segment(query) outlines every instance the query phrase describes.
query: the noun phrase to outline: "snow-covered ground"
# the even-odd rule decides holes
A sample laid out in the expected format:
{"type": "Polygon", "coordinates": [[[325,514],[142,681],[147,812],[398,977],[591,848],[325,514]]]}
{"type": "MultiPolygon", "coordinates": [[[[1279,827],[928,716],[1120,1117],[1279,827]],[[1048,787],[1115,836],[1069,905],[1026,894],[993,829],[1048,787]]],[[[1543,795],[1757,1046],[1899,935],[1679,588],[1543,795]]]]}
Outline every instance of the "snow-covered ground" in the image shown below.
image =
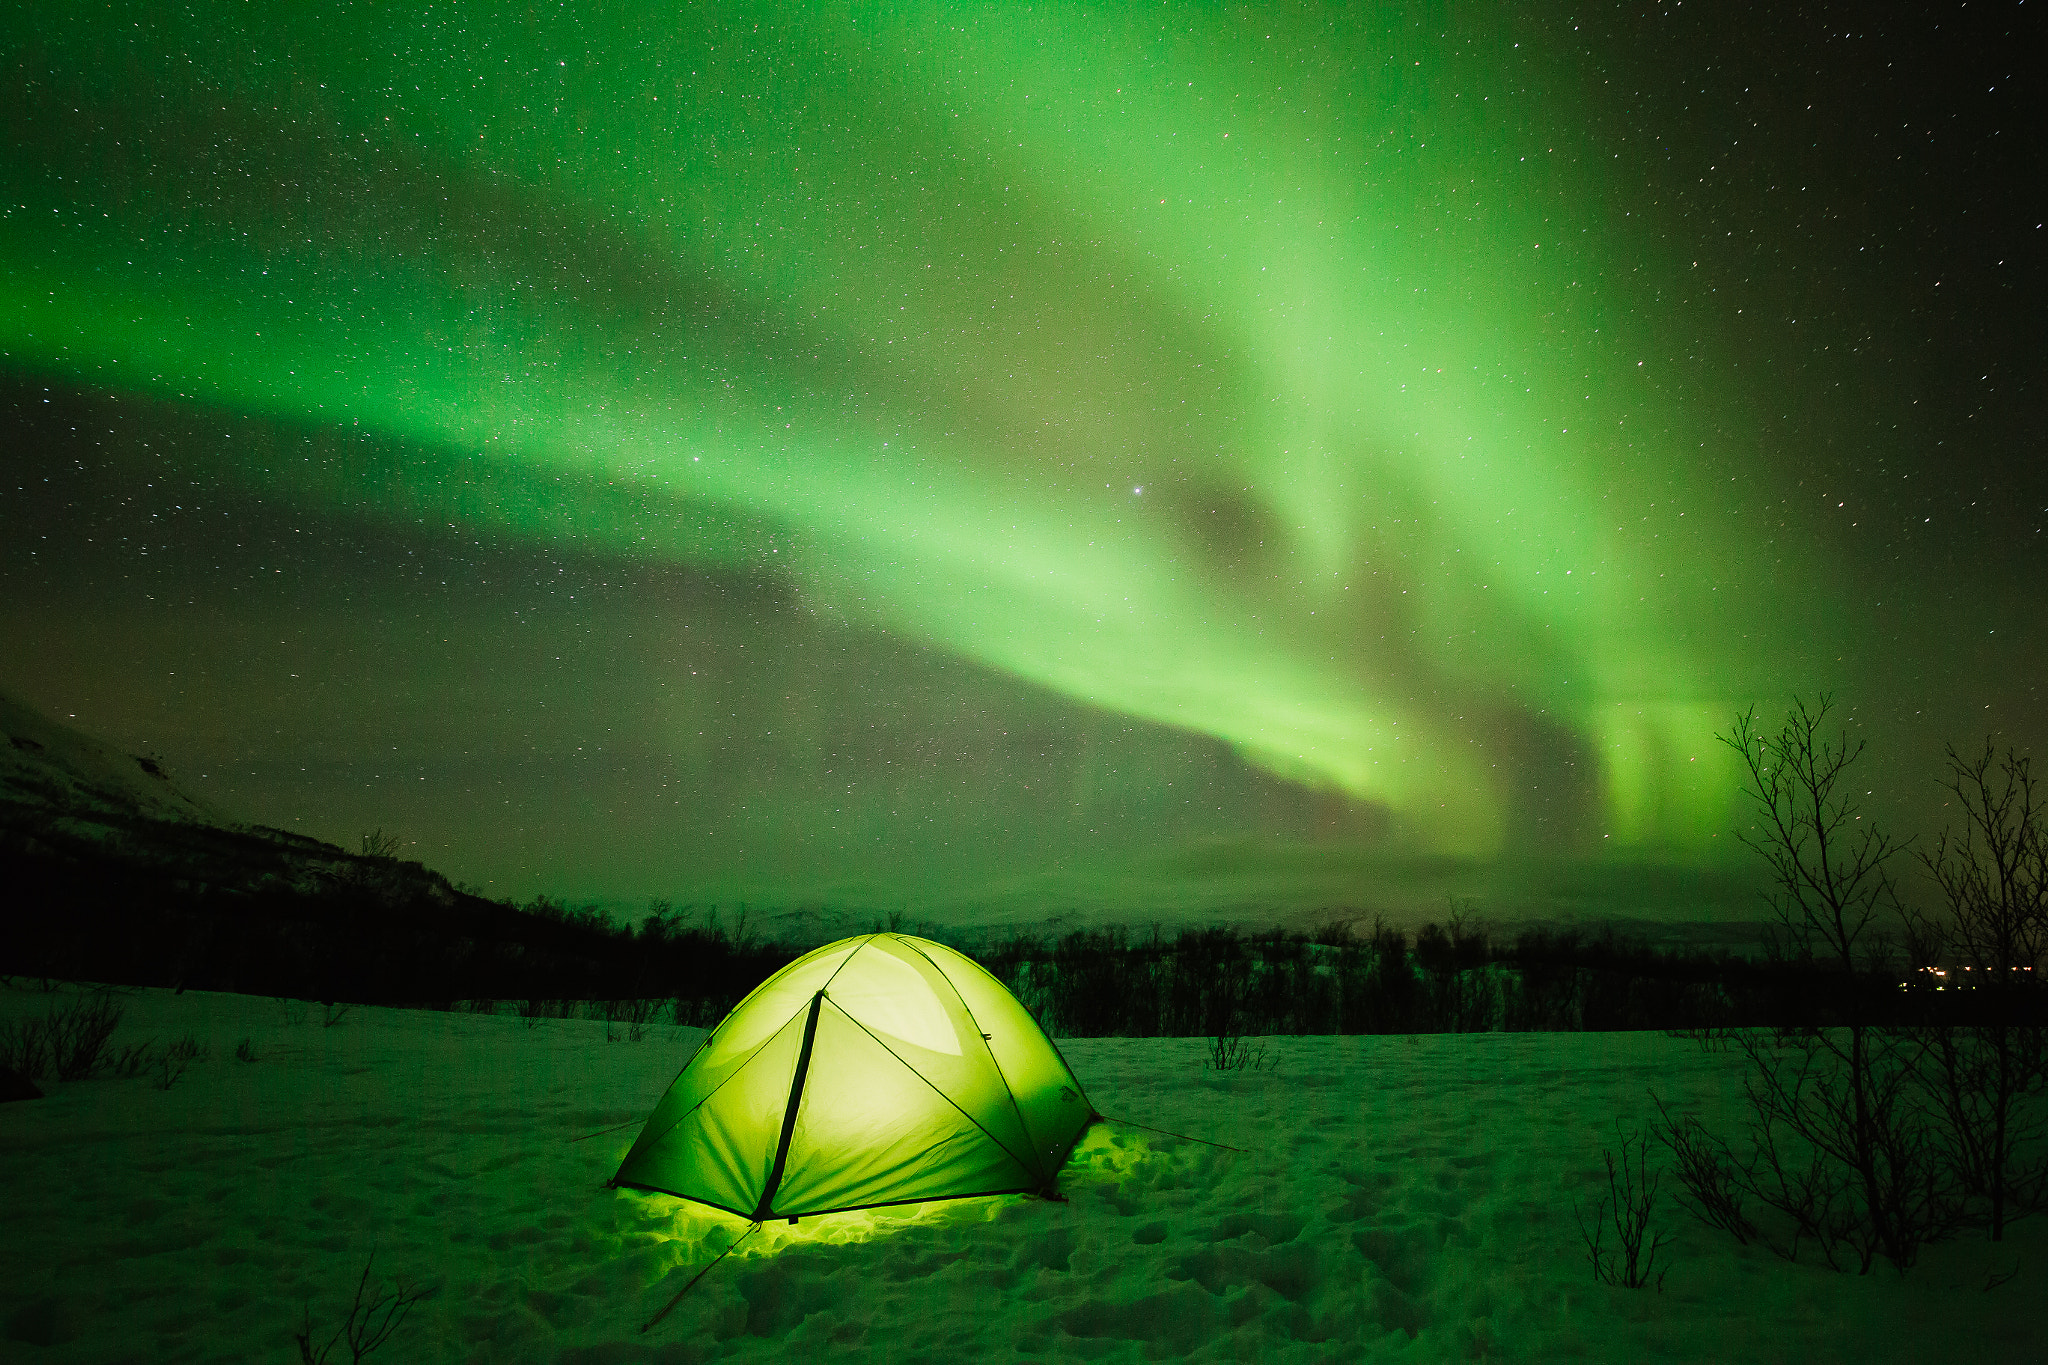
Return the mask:
{"type": "MultiPolygon", "coordinates": [[[[288,1361],[306,1307],[317,1329],[338,1323],[372,1249],[374,1275],[435,1287],[373,1360],[390,1362],[871,1361],[1547,1361],[2032,1362],[2048,1358],[2048,1218],[2021,1224],[1997,1247],[1976,1235],[1933,1249],[1917,1270],[1858,1276],[1782,1262],[1694,1224],[1665,1193],[1658,1221],[1675,1236],[1663,1292],[1600,1286],[1587,1267],[1570,1202],[1597,1203],[1614,1119],[1644,1123],[1651,1088],[1726,1125],[1739,1116],[1741,1059],[1657,1034],[1539,1034],[1271,1039],[1266,1071],[1220,1075],[1204,1070],[1205,1040],[1066,1040],[1062,1047],[1102,1113],[1246,1148],[1242,1155],[1113,1123],[1093,1128],[1061,1177],[1067,1203],[1008,1197],[770,1225],[717,1267],[651,1332],[639,1328],[746,1225],[666,1198],[604,1188],[637,1127],[701,1036],[673,1026],[608,1043],[603,1022],[357,1008],[326,1028],[321,1008],[225,994],[129,992],[118,1042],[196,1034],[210,1052],[168,1091],[143,1078],[46,1083],[47,1098],[0,1107],[0,1357],[10,1362],[288,1361]],[[1986,1279],[2018,1263],[2018,1275],[1986,1293],[1986,1279]]],[[[43,1013],[53,996],[0,990],[0,1018],[43,1013]]]]}

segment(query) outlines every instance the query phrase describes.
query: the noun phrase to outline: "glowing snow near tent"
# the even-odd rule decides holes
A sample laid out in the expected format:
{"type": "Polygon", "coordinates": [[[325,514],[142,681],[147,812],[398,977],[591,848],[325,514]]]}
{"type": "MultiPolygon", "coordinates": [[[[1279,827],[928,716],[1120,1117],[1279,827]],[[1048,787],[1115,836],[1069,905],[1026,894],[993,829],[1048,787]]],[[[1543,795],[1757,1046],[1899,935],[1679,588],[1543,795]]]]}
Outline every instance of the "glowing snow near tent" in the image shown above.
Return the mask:
{"type": "Polygon", "coordinates": [[[612,1183],[665,1192],[758,1220],[978,1195],[1051,1191],[1057,1171],[1094,1115],[1070,1069],[1029,1013],[1001,984],[966,956],[933,941],[896,934],[872,934],[827,945],[794,962],[756,989],[716,1027],[665,1094],[612,1183]]]}

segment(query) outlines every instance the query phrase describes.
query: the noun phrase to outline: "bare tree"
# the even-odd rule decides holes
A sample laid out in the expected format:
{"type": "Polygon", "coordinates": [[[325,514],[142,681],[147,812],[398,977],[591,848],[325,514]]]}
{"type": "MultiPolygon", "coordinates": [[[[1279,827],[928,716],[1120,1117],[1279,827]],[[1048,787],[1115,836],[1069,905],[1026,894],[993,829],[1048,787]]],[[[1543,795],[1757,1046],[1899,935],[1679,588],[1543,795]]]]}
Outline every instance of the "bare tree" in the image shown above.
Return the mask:
{"type": "Polygon", "coordinates": [[[1831,743],[1822,731],[1833,701],[1825,693],[1811,706],[1799,698],[1775,735],[1759,729],[1754,708],[1737,718],[1730,734],[1719,738],[1743,757],[1749,780],[1746,790],[1760,819],[1759,832],[1739,836],[1770,865],[1776,885],[1769,896],[1778,924],[1777,951],[1793,960],[1837,968],[1846,975],[1887,963],[1889,943],[1882,927],[1872,930],[1883,912],[1898,913],[1895,886],[1887,866],[1901,848],[1865,817],[1847,774],[1866,746],[1841,734],[1831,743]]]}
{"type": "Polygon", "coordinates": [[[1947,913],[1938,923],[1922,924],[1923,956],[1946,963],[1946,988],[1963,1023],[1940,1023],[1928,1031],[1927,1085],[1943,1115],[1948,1160],[1969,1193],[1982,1204],[1993,1240],[2001,1240],[2008,1219],[2048,1207],[2048,1154],[2040,1149],[2048,1128],[2042,1090],[2048,1079],[2048,1049],[2044,1049],[2042,970],[2048,960],[2048,800],[2035,787],[2028,759],[2009,751],[2000,756],[1988,739],[1981,754],[1965,760],[1951,745],[1945,782],[1963,822],[1959,830],[1945,831],[1920,860],[1943,895],[1947,913]]]}
{"type": "Polygon", "coordinates": [[[1791,1220],[1793,1237],[1773,1243],[1789,1256],[1810,1238],[1833,1266],[1849,1250],[1864,1273],[1880,1253],[1901,1269],[1913,1264],[1922,1246],[1953,1229],[1957,1204],[1914,1079],[1926,1042],[1915,1032],[1871,1023],[1872,980],[1891,959],[1890,927],[1904,923],[1889,866],[1901,848],[1864,816],[1850,772],[1865,746],[1823,731],[1832,703],[1824,694],[1812,706],[1798,699],[1775,733],[1760,727],[1753,707],[1721,739],[1743,757],[1757,823],[1743,841],[1765,859],[1773,872],[1774,952],[1826,984],[1817,1027],[1790,1035],[1779,1045],[1759,1033],[1743,1034],[1751,1121],[1747,1156],[1694,1126],[1675,1128],[1668,1119],[1661,1133],[1680,1159],[1681,1176],[1712,1174],[1720,1210],[1694,1211],[1726,1227],[1749,1226],[1738,1196],[1747,1195],[1791,1220]]]}

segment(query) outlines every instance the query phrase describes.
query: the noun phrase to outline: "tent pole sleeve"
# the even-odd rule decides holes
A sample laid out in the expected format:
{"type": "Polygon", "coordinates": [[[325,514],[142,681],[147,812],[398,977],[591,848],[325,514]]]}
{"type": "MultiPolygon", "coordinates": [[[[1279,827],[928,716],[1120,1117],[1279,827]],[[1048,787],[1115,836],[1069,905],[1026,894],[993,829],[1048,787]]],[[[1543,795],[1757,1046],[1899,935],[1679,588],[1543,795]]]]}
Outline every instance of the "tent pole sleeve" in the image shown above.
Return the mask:
{"type": "Polygon", "coordinates": [[[814,995],[810,1005],[800,1052],[794,1072],[774,1161],[753,1218],[757,1223],[771,1216],[771,1205],[784,1173],[787,1155],[798,1113],[813,1048],[818,1019],[824,996],[822,989],[814,995]]]}

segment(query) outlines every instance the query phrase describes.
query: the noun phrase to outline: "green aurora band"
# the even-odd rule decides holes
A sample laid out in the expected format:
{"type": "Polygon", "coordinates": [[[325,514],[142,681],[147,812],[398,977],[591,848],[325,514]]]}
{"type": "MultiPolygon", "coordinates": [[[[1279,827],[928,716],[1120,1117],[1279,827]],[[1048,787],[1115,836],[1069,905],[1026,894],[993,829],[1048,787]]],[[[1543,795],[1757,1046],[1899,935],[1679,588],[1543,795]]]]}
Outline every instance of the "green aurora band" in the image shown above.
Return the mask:
{"type": "Polygon", "coordinates": [[[921,641],[1095,706],[1219,738],[1272,774],[1386,808],[1399,847],[1475,857],[1531,844],[1519,812],[1532,783],[1578,781],[1592,846],[1687,859],[1729,826],[1737,782],[1713,732],[1746,703],[1808,682],[1752,622],[1758,577],[1809,574],[1729,494],[1752,397],[1731,389],[1695,318],[1661,306],[1687,268],[1611,184],[1579,91],[1506,24],[1476,30],[1419,5],[1158,20],[1125,7],[932,6],[829,15],[608,4],[513,19],[504,6],[198,6],[20,7],[6,23],[14,66],[0,244],[0,346],[14,363],[79,383],[387,435],[404,458],[347,468],[216,458],[240,480],[321,503],[567,538],[611,555],[764,567],[788,574],[815,609],[921,641]]]}

